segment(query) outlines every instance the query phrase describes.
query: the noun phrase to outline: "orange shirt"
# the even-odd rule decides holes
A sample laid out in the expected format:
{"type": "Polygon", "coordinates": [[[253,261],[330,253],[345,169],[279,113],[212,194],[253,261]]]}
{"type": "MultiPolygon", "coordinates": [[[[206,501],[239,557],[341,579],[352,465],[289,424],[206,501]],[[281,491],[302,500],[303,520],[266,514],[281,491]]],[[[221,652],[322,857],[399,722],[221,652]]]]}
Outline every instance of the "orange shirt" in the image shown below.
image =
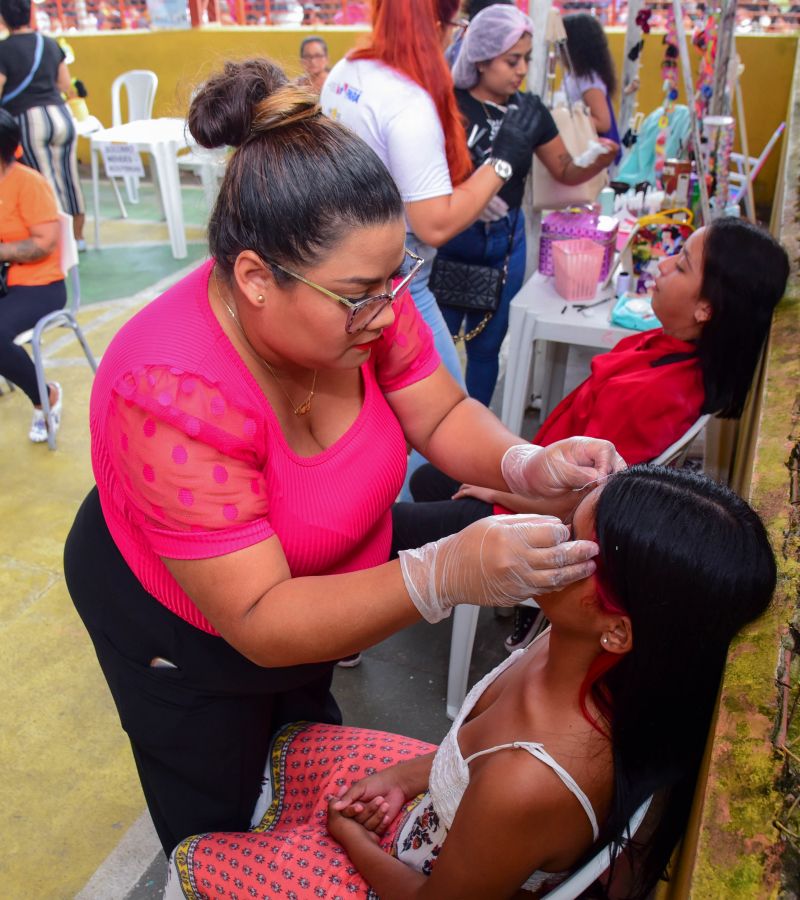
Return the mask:
{"type": "MultiPolygon", "coordinates": [[[[16,162],[0,180],[0,241],[7,243],[24,240],[30,237],[30,227],[58,220],[58,207],[53,189],[44,177],[37,171],[16,162]]],[[[31,263],[12,264],[8,273],[8,286],[32,286],[48,284],[65,278],[60,266],[60,240],[53,251],[46,256],[31,263]]]]}

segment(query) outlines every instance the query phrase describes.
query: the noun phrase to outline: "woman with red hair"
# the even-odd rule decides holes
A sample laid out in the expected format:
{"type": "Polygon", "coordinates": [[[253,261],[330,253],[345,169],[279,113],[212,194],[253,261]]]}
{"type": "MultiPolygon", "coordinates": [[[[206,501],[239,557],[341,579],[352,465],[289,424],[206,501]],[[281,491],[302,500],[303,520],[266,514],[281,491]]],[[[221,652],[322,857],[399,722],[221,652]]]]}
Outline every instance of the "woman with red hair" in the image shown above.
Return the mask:
{"type": "Polygon", "coordinates": [[[450,42],[459,0],[375,0],[371,41],[334,65],[320,97],[324,113],[352,128],[377,152],[399,187],[406,211],[407,246],[427,261],[410,290],[418,309],[432,329],[439,356],[456,379],[463,385],[460,363],[452,339],[428,285],[431,264],[437,248],[475,221],[485,206],[513,174],[524,173],[531,164],[530,148],[533,125],[531,111],[523,105],[505,120],[493,143],[491,157],[474,173],[444,51],[450,42]]]}

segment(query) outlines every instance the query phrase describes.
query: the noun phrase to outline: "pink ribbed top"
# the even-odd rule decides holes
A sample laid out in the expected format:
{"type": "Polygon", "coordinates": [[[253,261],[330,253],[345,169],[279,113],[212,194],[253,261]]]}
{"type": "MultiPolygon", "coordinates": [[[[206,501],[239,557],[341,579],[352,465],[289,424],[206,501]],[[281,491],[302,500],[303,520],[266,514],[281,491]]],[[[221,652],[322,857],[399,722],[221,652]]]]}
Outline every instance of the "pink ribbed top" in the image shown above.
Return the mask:
{"type": "Polygon", "coordinates": [[[160,558],[198,559],[224,555],[278,535],[293,576],[341,573],[380,565],[388,559],[391,537],[391,506],[401,486],[406,468],[406,438],[384,395],[429,376],[439,364],[432,337],[408,292],[395,303],[396,322],[385,330],[363,367],[364,403],[354,423],[333,445],[313,457],[300,457],[288,446],[272,408],[215,318],[208,303],[209,260],[141,311],[120,330],[104,355],[93,386],[90,411],[93,467],[104,516],[117,547],[145,589],[181,618],[210,633],[217,633],[172,577],[160,558]]]}

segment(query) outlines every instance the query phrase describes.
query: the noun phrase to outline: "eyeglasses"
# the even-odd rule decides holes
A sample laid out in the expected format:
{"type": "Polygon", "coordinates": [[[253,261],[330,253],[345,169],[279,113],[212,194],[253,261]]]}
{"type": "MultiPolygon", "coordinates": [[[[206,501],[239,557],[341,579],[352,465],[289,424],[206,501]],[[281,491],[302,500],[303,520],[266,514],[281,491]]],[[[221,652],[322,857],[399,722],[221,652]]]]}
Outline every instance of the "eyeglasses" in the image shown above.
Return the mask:
{"type": "Polygon", "coordinates": [[[323,53],[319,53],[315,54],[302,54],[301,59],[309,61],[314,60],[322,60],[327,58],[327,54],[323,53]]]}
{"type": "Polygon", "coordinates": [[[364,330],[387,306],[391,304],[405,291],[424,263],[424,259],[405,248],[405,257],[398,272],[387,280],[385,292],[354,301],[341,296],[274,262],[269,264],[295,279],[337,301],[348,309],[348,315],[344,330],[349,334],[356,334],[364,330]]]}

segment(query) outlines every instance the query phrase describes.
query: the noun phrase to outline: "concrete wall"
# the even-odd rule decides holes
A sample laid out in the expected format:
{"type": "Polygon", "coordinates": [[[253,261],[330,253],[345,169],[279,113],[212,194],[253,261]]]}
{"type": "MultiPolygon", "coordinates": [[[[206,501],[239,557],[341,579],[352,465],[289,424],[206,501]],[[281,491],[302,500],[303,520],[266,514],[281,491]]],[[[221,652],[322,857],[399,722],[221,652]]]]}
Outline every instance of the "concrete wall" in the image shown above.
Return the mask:
{"type": "MultiPolygon", "coordinates": [[[[118,74],[133,68],[153,69],[160,77],[155,106],[155,116],[184,115],[192,88],[225,59],[267,54],[283,64],[291,74],[299,73],[298,50],[300,41],[311,32],[307,29],[207,27],[203,29],[181,31],[110,33],[70,36],[76,58],[71,74],[81,78],[90,91],[89,108],[102,122],[110,124],[110,84],[118,74]]],[[[751,154],[757,155],[779,123],[784,119],[789,97],[797,38],[793,35],[741,36],[737,41],[738,50],[746,68],[742,81],[751,154]]],[[[663,97],[660,70],[662,55],[661,34],[646,35],[638,107],[647,113],[658,105],[663,97]]],[[[323,30],[334,62],[367,33],[363,29],[331,28],[323,30]]],[[[774,191],[778,168],[779,146],[773,153],[756,184],[757,202],[768,203],[774,191]]],[[[624,34],[617,30],[609,33],[613,54],[621,72],[624,34]]]]}

